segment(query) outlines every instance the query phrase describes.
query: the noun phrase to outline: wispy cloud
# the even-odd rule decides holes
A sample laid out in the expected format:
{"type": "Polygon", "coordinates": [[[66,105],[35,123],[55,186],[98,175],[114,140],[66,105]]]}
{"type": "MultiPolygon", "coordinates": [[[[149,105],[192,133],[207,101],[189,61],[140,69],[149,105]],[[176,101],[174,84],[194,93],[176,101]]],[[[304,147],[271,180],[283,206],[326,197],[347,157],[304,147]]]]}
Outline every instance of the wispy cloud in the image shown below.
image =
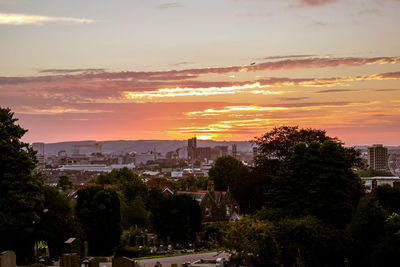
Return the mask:
{"type": "Polygon", "coordinates": [[[329,26],[330,24],[326,22],[322,21],[315,21],[311,24],[314,26],[317,26],[322,27],[329,26]]]}
{"type": "Polygon", "coordinates": [[[76,113],[80,114],[89,113],[96,113],[111,112],[106,110],[85,109],[80,109],[72,108],[68,107],[56,106],[49,108],[39,108],[27,106],[22,106],[16,110],[17,113],[24,114],[34,114],[51,115],[69,113],[76,113]]]}
{"type": "MultiPolygon", "coordinates": [[[[208,74],[219,74],[239,72],[255,72],[298,69],[319,68],[346,66],[358,66],[378,64],[396,64],[400,63],[400,57],[378,57],[368,58],[344,57],[340,58],[336,57],[332,58],[326,57],[317,57],[315,58],[303,58],[287,59],[275,61],[270,61],[252,65],[242,66],[213,67],[205,68],[198,68],[148,72],[123,71],[119,72],[110,72],[93,69],[83,70],[85,69],[59,69],[51,69],[40,71],[43,73],[52,73],[60,75],[37,76],[15,77],[0,77],[0,85],[5,84],[18,84],[38,82],[42,83],[60,81],[99,81],[104,80],[108,82],[115,81],[136,81],[141,80],[146,81],[182,81],[197,78],[201,75],[208,74]],[[73,73],[75,72],[84,72],[82,73],[73,73]]],[[[397,75],[395,72],[393,75],[397,75]]]]}
{"type": "Polygon", "coordinates": [[[321,6],[338,2],[338,0],[295,0],[296,3],[291,6],[292,7],[314,7],[321,6]]]}
{"type": "Polygon", "coordinates": [[[331,89],[329,90],[322,90],[314,92],[316,93],[339,93],[354,92],[359,91],[361,90],[353,89],[331,89]]]}
{"type": "Polygon", "coordinates": [[[170,65],[175,67],[177,66],[180,66],[193,64],[193,62],[188,62],[184,61],[182,62],[178,62],[170,65]]]}
{"type": "Polygon", "coordinates": [[[160,9],[168,9],[181,7],[184,6],[180,3],[176,2],[167,2],[169,3],[164,3],[157,5],[157,8],[160,9]]]}
{"type": "Polygon", "coordinates": [[[280,59],[278,60],[285,59],[300,58],[317,57],[317,55],[282,55],[278,56],[272,56],[261,58],[259,59],[264,60],[273,60],[280,59]]]}
{"type": "MultiPolygon", "coordinates": [[[[140,92],[124,92],[125,98],[129,100],[148,100],[156,98],[176,97],[183,96],[206,96],[228,94],[235,94],[235,93],[251,89],[262,88],[266,87],[257,82],[256,83],[219,87],[197,88],[182,88],[178,87],[174,88],[165,88],[152,91],[140,92]]],[[[271,94],[280,94],[280,92],[267,91],[271,94]]]]}
{"type": "Polygon", "coordinates": [[[280,97],[279,99],[283,101],[298,101],[310,98],[308,97],[280,97]]]}
{"type": "Polygon", "coordinates": [[[40,73],[44,73],[59,74],[71,74],[84,73],[88,74],[95,73],[101,73],[105,72],[105,69],[96,69],[91,68],[87,69],[47,69],[39,70],[40,73]]]}
{"type": "Polygon", "coordinates": [[[95,20],[84,18],[59,17],[55,17],[36,15],[21,14],[9,13],[0,13],[0,24],[21,25],[31,24],[36,25],[43,25],[44,23],[53,22],[62,22],[76,24],[86,24],[95,22],[95,20]]]}

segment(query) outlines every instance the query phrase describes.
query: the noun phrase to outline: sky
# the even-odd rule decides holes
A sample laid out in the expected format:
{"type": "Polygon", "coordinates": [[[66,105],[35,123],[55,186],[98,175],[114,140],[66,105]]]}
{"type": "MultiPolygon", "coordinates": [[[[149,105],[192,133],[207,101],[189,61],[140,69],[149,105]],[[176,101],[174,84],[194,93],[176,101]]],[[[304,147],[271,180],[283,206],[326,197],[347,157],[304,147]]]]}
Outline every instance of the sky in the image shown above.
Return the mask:
{"type": "Polygon", "coordinates": [[[275,127],[285,125],[325,129],[329,136],[336,136],[348,145],[367,145],[377,143],[400,146],[400,0],[183,0],[179,1],[137,0],[34,0],[0,0],[0,106],[11,108],[20,125],[29,130],[24,137],[25,142],[50,142],[86,140],[186,139],[196,135],[198,139],[229,140],[252,140],[275,127]]]}

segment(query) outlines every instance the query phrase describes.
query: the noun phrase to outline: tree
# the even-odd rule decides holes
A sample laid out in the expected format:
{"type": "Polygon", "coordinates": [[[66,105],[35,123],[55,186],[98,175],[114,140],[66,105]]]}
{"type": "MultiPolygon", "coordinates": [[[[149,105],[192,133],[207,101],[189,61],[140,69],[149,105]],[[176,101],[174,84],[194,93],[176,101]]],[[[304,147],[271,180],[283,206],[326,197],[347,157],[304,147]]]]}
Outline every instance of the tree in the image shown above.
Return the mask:
{"type": "Polygon", "coordinates": [[[60,192],[56,188],[48,186],[44,186],[43,190],[45,199],[44,208],[40,213],[41,220],[37,225],[35,232],[38,240],[44,240],[47,242],[50,252],[51,259],[57,259],[63,251],[65,246],[64,242],[70,237],[77,236],[79,233],[79,228],[73,217],[73,212],[70,200],[66,195],[60,192]]]}
{"type": "Polygon", "coordinates": [[[372,260],[373,265],[378,266],[393,267],[397,266],[400,260],[400,215],[396,213],[393,213],[386,219],[384,228],[385,232],[384,236],[381,242],[376,246],[372,255],[372,260]]]}
{"type": "Polygon", "coordinates": [[[195,241],[195,236],[201,229],[201,212],[199,204],[189,196],[185,195],[170,195],[170,196],[162,198],[158,204],[153,206],[152,213],[152,223],[158,236],[166,242],[169,238],[172,242],[179,243],[189,243],[195,241]]]}
{"type": "Polygon", "coordinates": [[[110,189],[103,189],[99,187],[90,187],[86,189],[79,190],[77,196],[77,203],[75,209],[76,215],[86,235],[89,247],[89,253],[93,255],[111,255],[114,248],[118,245],[122,231],[120,223],[121,219],[120,212],[120,201],[117,193],[110,189]]]}
{"type": "Polygon", "coordinates": [[[60,176],[57,184],[57,187],[61,188],[64,192],[69,190],[72,189],[73,185],[73,184],[69,178],[68,176],[62,175],[64,176],[60,176]]]}
{"type": "Polygon", "coordinates": [[[282,161],[290,157],[293,151],[293,147],[300,142],[307,143],[314,141],[321,143],[327,140],[330,140],[338,142],[338,138],[332,138],[326,135],[326,131],[322,130],[308,128],[306,129],[301,128],[300,130],[298,126],[283,126],[279,127],[275,127],[270,131],[266,133],[262,136],[258,138],[253,142],[258,146],[257,154],[258,152],[257,160],[258,162],[266,159],[282,161]]]}
{"type": "MultiPolygon", "coordinates": [[[[364,196],[361,200],[355,212],[349,225],[347,226],[346,231],[349,238],[349,260],[352,266],[367,267],[372,265],[372,259],[371,257],[374,251],[374,247],[381,242],[383,238],[385,221],[387,217],[387,213],[372,196],[364,196]]],[[[386,266],[384,265],[376,265],[379,266],[386,266]]]]}
{"type": "Polygon", "coordinates": [[[345,240],[343,231],[326,224],[320,220],[312,216],[304,216],[306,217],[286,218],[280,221],[277,225],[278,232],[277,237],[281,250],[280,259],[280,263],[286,266],[343,266],[345,242],[343,241],[345,240]]]}
{"type": "Polygon", "coordinates": [[[252,213],[261,208],[264,204],[266,200],[265,196],[265,192],[267,191],[269,183],[269,177],[265,175],[257,175],[254,170],[248,168],[244,168],[238,172],[238,177],[233,182],[231,186],[231,191],[234,198],[240,206],[240,212],[247,214],[252,213]]]}
{"type": "MultiPolygon", "coordinates": [[[[280,162],[285,161],[290,158],[293,151],[294,146],[299,143],[304,143],[308,144],[312,142],[317,142],[321,144],[328,140],[339,144],[343,144],[338,138],[327,136],[326,131],[317,129],[307,128],[300,128],[297,126],[283,126],[279,127],[275,127],[270,131],[253,141],[257,147],[257,156],[255,160],[255,165],[260,168],[264,167],[264,169],[268,168],[272,168],[276,169],[276,165],[280,162]]],[[[353,166],[358,167],[363,167],[364,163],[360,156],[360,152],[351,147],[349,148],[344,148],[347,156],[353,166]]]]}
{"type": "Polygon", "coordinates": [[[400,213],[400,188],[391,187],[390,185],[381,185],[383,186],[379,186],[374,190],[373,190],[372,194],[382,207],[389,213],[400,213]]]}
{"type": "Polygon", "coordinates": [[[217,159],[213,167],[209,171],[209,178],[214,181],[216,190],[226,190],[231,185],[234,180],[238,178],[239,172],[245,167],[242,162],[231,156],[225,156],[217,159]]]}
{"type": "Polygon", "coordinates": [[[282,167],[276,176],[272,179],[270,187],[267,192],[267,201],[265,206],[269,208],[280,217],[291,216],[301,216],[312,215],[320,219],[326,223],[343,228],[351,219],[352,213],[363,193],[363,189],[360,178],[352,172],[351,163],[348,159],[344,149],[340,144],[328,140],[321,144],[315,141],[309,144],[301,143],[295,146],[291,157],[282,167]]]}
{"type": "Polygon", "coordinates": [[[127,201],[134,200],[137,196],[141,196],[144,199],[146,199],[147,189],[145,184],[139,176],[135,173],[128,169],[125,167],[119,170],[115,169],[110,172],[111,173],[105,174],[101,174],[96,178],[95,183],[103,185],[108,184],[115,186],[117,190],[121,192],[127,201]]]}
{"type": "Polygon", "coordinates": [[[277,229],[273,223],[266,221],[260,221],[247,217],[243,219],[235,222],[231,222],[228,229],[225,234],[224,245],[227,250],[231,251],[233,260],[237,264],[245,264],[249,266],[279,266],[280,247],[276,238],[277,236],[277,229]]]}
{"type": "Polygon", "coordinates": [[[42,178],[34,172],[36,163],[35,153],[28,144],[20,141],[21,137],[28,131],[16,124],[17,119],[13,117],[14,115],[9,108],[0,108],[0,208],[0,250],[2,251],[7,249],[16,251],[18,263],[27,262],[33,252],[34,232],[36,224],[40,221],[39,213],[43,208],[44,197],[42,190],[42,178]]]}

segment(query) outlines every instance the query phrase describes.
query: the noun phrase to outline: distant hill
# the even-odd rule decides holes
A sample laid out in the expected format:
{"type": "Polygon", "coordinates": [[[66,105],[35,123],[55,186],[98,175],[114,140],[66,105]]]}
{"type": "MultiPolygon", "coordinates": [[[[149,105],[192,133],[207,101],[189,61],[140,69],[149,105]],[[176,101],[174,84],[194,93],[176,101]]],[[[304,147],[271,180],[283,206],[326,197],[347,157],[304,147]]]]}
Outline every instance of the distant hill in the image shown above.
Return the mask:
{"type": "MultiPolygon", "coordinates": [[[[85,141],[75,141],[51,143],[45,143],[45,154],[55,154],[64,149],[70,156],[74,150],[74,145],[88,145],[96,143],[101,144],[103,153],[110,154],[114,153],[117,154],[123,154],[133,152],[142,153],[154,150],[160,153],[164,154],[170,151],[174,151],[179,148],[183,147],[187,145],[187,140],[129,140],[107,141],[101,141],[89,140],[85,141]]],[[[233,144],[237,144],[238,151],[247,152],[252,152],[252,144],[247,141],[224,141],[202,140],[197,140],[197,147],[229,146],[229,150],[231,150],[233,144]]],[[[85,153],[96,152],[96,148],[80,148],[80,153],[85,153]]]]}

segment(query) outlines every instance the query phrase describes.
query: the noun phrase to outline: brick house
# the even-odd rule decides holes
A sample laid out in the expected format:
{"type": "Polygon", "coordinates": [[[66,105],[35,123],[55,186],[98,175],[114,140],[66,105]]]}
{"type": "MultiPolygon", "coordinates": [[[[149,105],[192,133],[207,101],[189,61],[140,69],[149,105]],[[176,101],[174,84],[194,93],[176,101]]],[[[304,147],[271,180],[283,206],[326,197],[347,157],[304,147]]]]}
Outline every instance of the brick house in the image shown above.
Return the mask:
{"type": "Polygon", "coordinates": [[[202,217],[202,223],[210,223],[233,220],[238,220],[240,207],[234,199],[228,187],[228,191],[215,191],[213,181],[209,181],[207,190],[205,191],[189,192],[191,191],[178,191],[174,193],[179,194],[183,194],[191,196],[194,200],[198,201],[201,209],[202,217]]]}

